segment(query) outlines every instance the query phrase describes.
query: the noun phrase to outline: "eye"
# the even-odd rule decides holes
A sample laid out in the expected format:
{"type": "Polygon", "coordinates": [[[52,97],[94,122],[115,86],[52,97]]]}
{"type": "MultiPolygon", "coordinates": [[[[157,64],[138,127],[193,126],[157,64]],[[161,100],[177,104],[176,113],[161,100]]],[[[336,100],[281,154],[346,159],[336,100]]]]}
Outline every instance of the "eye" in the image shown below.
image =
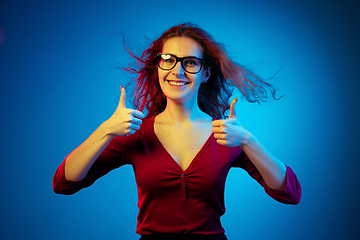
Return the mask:
{"type": "Polygon", "coordinates": [[[176,60],[172,55],[168,54],[162,54],[161,57],[162,62],[165,64],[169,65],[174,64],[176,60]]]}
{"type": "Polygon", "coordinates": [[[201,62],[197,59],[194,58],[190,59],[186,59],[185,64],[187,66],[198,66],[200,63],[201,62]]]}
{"type": "Polygon", "coordinates": [[[174,60],[170,58],[171,59],[164,59],[164,62],[169,63],[173,63],[174,61],[174,60]]]}

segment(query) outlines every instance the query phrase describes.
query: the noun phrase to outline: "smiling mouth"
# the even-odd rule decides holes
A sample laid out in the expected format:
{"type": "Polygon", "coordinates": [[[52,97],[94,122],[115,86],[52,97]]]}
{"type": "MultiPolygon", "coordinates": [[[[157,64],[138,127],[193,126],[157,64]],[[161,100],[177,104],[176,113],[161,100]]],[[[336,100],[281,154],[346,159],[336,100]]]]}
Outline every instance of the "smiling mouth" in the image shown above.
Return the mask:
{"type": "Polygon", "coordinates": [[[177,86],[184,86],[190,83],[188,82],[180,81],[176,81],[166,80],[170,85],[177,86]]]}

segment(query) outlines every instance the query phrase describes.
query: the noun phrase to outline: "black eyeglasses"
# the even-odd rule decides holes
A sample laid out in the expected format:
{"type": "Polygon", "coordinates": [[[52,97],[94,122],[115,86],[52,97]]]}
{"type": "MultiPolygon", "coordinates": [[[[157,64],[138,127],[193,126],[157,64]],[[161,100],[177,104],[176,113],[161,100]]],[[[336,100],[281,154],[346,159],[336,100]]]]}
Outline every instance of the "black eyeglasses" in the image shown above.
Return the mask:
{"type": "Polygon", "coordinates": [[[185,57],[181,58],[171,54],[157,53],[159,54],[156,54],[157,59],[159,68],[163,69],[164,70],[172,70],[180,60],[181,64],[181,65],[183,69],[187,72],[191,74],[194,74],[199,73],[203,65],[204,60],[199,58],[193,57],[185,57]]]}

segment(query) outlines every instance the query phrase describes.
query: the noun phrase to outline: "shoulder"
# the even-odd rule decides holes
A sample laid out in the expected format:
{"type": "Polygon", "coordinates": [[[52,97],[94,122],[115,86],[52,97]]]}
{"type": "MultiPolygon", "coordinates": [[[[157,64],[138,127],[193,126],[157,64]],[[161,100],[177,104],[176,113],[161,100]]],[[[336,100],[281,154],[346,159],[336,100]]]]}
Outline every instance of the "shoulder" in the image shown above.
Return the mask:
{"type": "Polygon", "coordinates": [[[142,124],[140,125],[140,129],[135,132],[141,134],[151,133],[153,130],[154,126],[154,122],[155,116],[153,117],[149,117],[151,118],[145,117],[147,118],[142,119],[142,124]]]}

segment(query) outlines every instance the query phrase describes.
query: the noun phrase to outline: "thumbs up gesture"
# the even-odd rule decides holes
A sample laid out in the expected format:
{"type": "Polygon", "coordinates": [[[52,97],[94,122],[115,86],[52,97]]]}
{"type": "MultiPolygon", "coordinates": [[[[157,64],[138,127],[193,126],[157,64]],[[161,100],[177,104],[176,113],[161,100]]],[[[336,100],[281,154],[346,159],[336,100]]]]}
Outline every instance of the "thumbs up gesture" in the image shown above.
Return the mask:
{"type": "Polygon", "coordinates": [[[140,129],[140,126],[144,117],[143,113],[137,110],[131,109],[126,108],[126,93],[125,89],[121,86],[121,94],[119,103],[117,108],[112,116],[106,121],[110,134],[114,136],[128,136],[136,132],[136,130],[140,129]]]}
{"type": "Polygon", "coordinates": [[[237,96],[231,103],[230,107],[230,111],[229,118],[224,120],[216,120],[212,122],[212,132],[214,133],[214,137],[216,140],[218,144],[223,145],[229,147],[233,147],[240,146],[244,143],[247,132],[242,126],[240,122],[237,118],[234,107],[237,101],[237,96]]]}

